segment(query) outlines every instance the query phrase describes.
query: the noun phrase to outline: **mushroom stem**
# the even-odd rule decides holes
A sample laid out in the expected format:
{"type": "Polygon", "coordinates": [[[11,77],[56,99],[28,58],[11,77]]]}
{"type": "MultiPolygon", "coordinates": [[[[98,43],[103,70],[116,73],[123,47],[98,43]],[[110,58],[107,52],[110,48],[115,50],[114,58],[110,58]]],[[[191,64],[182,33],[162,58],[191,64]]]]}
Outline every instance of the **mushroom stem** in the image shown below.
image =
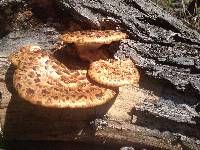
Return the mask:
{"type": "Polygon", "coordinates": [[[80,52],[86,50],[94,50],[99,48],[103,45],[99,43],[94,43],[96,44],[88,44],[84,45],[86,44],[82,45],[76,44],[76,45],[78,52],[80,52]]]}

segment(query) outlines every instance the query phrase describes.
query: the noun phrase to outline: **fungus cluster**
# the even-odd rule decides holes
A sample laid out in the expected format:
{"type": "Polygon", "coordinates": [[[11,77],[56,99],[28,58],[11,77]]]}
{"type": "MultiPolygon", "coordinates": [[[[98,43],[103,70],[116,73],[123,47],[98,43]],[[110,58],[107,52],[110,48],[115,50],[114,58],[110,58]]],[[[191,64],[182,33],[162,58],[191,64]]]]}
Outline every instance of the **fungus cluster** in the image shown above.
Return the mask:
{"type": "Polygon", "coordinates": [[[89,61],[90,64],[87,70],[77,66],[70,68],[58,61],[55,57],[44,51],[38,46],[32,45],[23,47],[8,57],[10,60],[16,67],[13,78],[13,84],[20,96],[31,103],[47,107],[66,108],[86,108],[101,105],[111,100],[117,93],[117,87],[129,84],[133,84],[139,82],[139,74],[134,64],[130,59],[124,60],[115,60],[109,58],[109,53],[104,49],[100,45],[109,44],[113,41],[118,41],[127,37],[125,33],[110,30],[102,31],[90,31],[79,31],[62,34],[59,38],[66,44],[69,43],[75,43],[77,53],[81,59],[89,61]]]}

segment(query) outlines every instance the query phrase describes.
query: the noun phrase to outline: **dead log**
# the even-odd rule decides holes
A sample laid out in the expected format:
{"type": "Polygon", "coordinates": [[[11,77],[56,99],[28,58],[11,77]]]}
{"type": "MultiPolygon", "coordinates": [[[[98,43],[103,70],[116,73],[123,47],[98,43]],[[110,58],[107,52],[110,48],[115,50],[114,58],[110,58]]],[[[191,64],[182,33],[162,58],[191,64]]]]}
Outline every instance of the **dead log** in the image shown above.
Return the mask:
{"type": "MultiPolygon", "coordinates": [[[[7,140],[57,140],[103,144],[123,146],[130,145],[137,148],[158,149],[200,149],[199,114],[200,110],[199,99],[199,64],[200,36],[197,32],[185,26],[181,21],[176,19],[154,4],[146,0],[108,1],[104,0],[88,1],[65,0],[63,1],[52,1],[55,5],[52,6],[52,10],[59,10],[57,15],[50,16],[53,20],[51,23],[39,20],[39,25],[33,26],[26,25],[30,28],[22,30],[10,32],[0,40],[0,95],[1,103],[0,108],[1,128],[3,132],[2,136],[7,140]],[[63,30],[63,26],[69,27],[70,23],[65,26],[57,17],[64,21],[64,13],[68,17],[67,20],[72,20],[79,25],[81,29],[108,29],[119,28],[123,31],[128,33],[129,39],[121,42],[119,46],[114,45],[109,49],[117,48],[116,57],[128,56],[135,62],[140,70],[141,80],[138,87],[124,87],[120,88],[119,94],[114,102],[103,116],[99,111],[94,110],[89,118],[80,117],[80,115],[86,113],[86,110],[80,110],[76,112],[74,117],[69,110],[49,109],[32,105],[19,97],[14,90],[12,86],[12,77],[14,69],[7,60],[7,56],[18,47],[28,43],[37,43],[44,48],[53,49],[57,39],[58,32],[63,30]]],[[[38,9],[42,7],[34,6],[33,11],[35,19],[30,21],[38,22],[38,16],[48,14],[45,7],[37,13],[38,9]],[[45,10],[45,14],[40,12],[45,10]]]]}
{"type": "Polygon", "coordinates": [[[132,57],[139,67],[143,68],[147,74],[156,78],[160,78],[170,82],[178,89],[183,91],[186,90],[191,90],[198,93],[199,86],[197,78],[199,77],[199,60],[200,38],[199,33],[187,27],[179,20],[173,17],[150,1],[144,0],[140,1],[134,0],[120,1],[122,0],[114,1],[108,1],[104,0],[79,2],[75,0],[76,1],[66,1],[61,4],[70,12],[74,18],[85,22],[93,27],[100,28],[110,28],[108,21],[119,26],[129,34],[131,40],[123,41],[118,52],[121,55],[120,51],[126,55],[132,57]],[[173,74],[173,77],[169,76],[173,74]]]}

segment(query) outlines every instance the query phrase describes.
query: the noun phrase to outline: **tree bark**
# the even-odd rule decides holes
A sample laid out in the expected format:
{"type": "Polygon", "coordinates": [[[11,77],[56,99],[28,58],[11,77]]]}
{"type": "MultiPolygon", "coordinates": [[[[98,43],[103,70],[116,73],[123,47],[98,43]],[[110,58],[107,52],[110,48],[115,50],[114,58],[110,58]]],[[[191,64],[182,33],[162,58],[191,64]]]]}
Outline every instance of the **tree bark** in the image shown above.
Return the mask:
{"type": "MultiPolygon", "coordinates": [[[[113,44],[110,48],[110,50],[118,48],[114,55],[117,57],[129,56],[136,64],[140,71],[141,79],[138,86],[131,86],[121,87],[118,95],[108,110],[107,108],[105,114],[101,114],[102,108],[93,108],[86,110],[71,110],[43,108],[29,103],[19,97],[13,88],[12,83],[12,77],[14,70],[13,66],[8,62],[7,57],[14,49],[28,43],[36,43],[44,48],[53,49],[56,42],[59,29],[53,25],[47,23],[48,27],[42,21],[42,25],[29,29],[10,32],[9,34],[0,39],[0,77],[0,95],[1,103],[0,108],[1,128],[3,132],[3,137],[8,140],[57,140],[82,142],[123,146],[127,145],[131,145],[136,148],[159,149],[200,149],[199,114],[200,108],[198,95],[200,91],[199,82],[199,65],[200,35],[195,31],[185,26],[181,21],[176,19],[154,4],[146,0],[122,1],[124,0],[110,1],[103,0],[89,1],[90,0],[80,1],[76,0],[70,1],[64,0],[62,1],[52,1],[57,5],[51,9],[57,9],[65,14],[83,29],[111,29],[118,28],[128,34],[129,38],[123,41],[118,45],[113,44]]],[[[38,7],[36,6],[35,13],[36,19],[39,14],[37,14],[38,7]]],[[[63,22],[56,20],[58,24],[63,25],[63,22]]],[[[59,18],[64,19],[62,15],[58,14],[59,18]]],[[[55,16],[49,16],[55,19],[55,16]]]]}

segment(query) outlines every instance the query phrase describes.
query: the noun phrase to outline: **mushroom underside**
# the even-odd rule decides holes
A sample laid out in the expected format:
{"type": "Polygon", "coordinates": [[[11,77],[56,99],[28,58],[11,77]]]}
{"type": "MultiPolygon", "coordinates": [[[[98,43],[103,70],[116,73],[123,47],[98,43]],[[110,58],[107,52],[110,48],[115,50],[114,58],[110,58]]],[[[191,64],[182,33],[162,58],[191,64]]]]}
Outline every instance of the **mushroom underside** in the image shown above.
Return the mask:
{"type": "Polygon", "coordinates": [[[66,44],[72,43],[75,44],[77,51],[80,52],[90,49],[93,50],[95,50],[99,48],[103,45],[108,44],[110,44],[115,41],[119,41],[123,39],[127,38],[127,34],[119,31],[111,30],[84,30],[86,31],[81,31],[67,32],[59,36],[60,37],[58,38],[66,44]]]}
{"type": "Polygon", "coordinates": [[[96,50],[90,49],[89,49],[82,51],[78,53],[79,57],[83,60],[89,61],[91,63],[95,61],[102,60],[100,59],[105,60],[111,57],[110,56],[110,55],[108,51],[104,49],[101,48],[96,50]]]}

